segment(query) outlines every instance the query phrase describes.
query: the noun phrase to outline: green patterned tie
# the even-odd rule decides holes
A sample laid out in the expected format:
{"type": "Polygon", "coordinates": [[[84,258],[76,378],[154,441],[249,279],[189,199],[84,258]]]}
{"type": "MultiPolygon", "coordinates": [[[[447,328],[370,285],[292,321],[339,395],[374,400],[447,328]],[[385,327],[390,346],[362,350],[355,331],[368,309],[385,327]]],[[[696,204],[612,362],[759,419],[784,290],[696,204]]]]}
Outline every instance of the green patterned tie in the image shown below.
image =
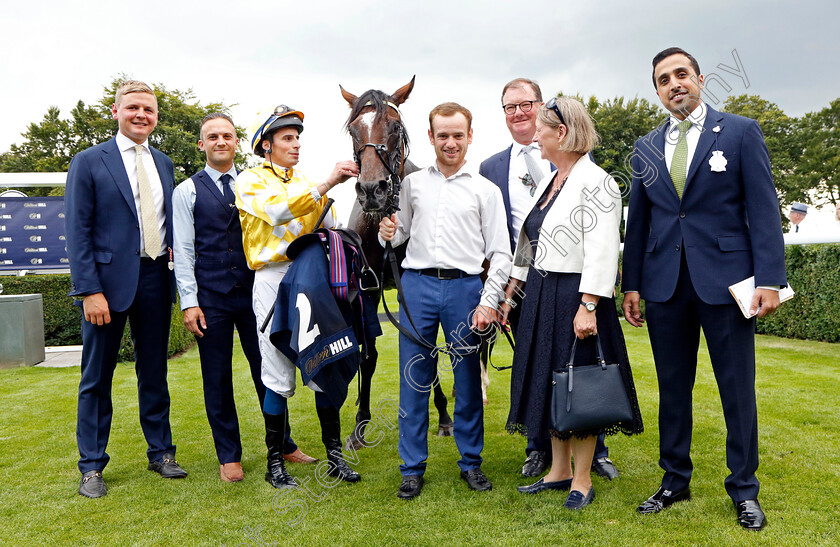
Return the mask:
{"type": "Polygon", "coordinates": [[[670,173],[674,186],[680,199],[682,198],[686,180],[686,176],[688,148],[686,137],[686,133],[691,125],[691,121],[687,119],[676,124],[679,131],[679,137],[675,149],[671,164],[670,173]]]}

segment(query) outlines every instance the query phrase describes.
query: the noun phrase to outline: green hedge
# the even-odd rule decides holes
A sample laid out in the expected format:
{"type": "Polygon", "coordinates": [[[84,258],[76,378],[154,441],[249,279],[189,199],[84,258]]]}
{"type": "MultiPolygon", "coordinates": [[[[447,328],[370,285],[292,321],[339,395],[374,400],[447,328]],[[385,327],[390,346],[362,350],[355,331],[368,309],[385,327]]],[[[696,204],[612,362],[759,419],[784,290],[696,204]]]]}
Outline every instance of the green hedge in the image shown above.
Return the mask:
{"type": "Polygon", "coordinates": [[[788,281],[796,294],[794,298],[782,304],[777,312],[757,322],[757,333],[787,337],[829,342],[840,342],[840,244],[824,244],[822,245],[791,245],[786,247],[786,261],[788,281]]]}
{"type": "MultiPolygon", "coordinates": [[[[0,277],[4,295],[23,294],[43,294],[45,345],[50,346],[81,345],[81,308],[73,304],[73,299],[67,296],[70,290],[70,274],[56,274],[54,275],[36,275],[21,277],[0,277]]],[[[179,306],[175,305],[173,309],[169,343],[169,356],[182,352],[191,346],[195,341],[194,336],[185,328],[179,306]]],[[[120,359],[124,361],[133,361],[133,349],[130,339],[129,329],[127,325],[120,349],[120,359]]]]}
{"type": "MultiPolygon", "coordinates": [[[[786,265],[788,282],[796,293],[793,299],[786,302],[773,314],[757,321],[756,333],[826,342],[840,342],[840,244],[823,244],[821,245],[786,245],[786,265]]],[[[624,296],[619,293],[616,297],[616,305],[619,315],[623,316],[621,305],[624,296]]]]}

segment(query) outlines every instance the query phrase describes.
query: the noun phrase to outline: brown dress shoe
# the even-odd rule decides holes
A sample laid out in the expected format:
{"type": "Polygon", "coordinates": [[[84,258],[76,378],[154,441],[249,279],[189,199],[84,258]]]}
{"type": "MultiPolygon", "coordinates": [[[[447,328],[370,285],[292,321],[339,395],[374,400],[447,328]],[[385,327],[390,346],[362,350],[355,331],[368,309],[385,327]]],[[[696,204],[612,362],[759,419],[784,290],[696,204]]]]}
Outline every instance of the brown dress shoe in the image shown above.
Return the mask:
{"type": "Polygon", "coordinates": [[[220,465],[220,477],[223,482],[238,482],[244,480],[244,473],[240,462],[232,462],[220,465]]]}
{"type": "Polygon", "coordinates": [[[283,458],[287,461],[294,463],[310,464],[319,461],[317,458],[314,458],[304,453],[298,448],[293,452],[289,454],[284,454],[283,458]]]}

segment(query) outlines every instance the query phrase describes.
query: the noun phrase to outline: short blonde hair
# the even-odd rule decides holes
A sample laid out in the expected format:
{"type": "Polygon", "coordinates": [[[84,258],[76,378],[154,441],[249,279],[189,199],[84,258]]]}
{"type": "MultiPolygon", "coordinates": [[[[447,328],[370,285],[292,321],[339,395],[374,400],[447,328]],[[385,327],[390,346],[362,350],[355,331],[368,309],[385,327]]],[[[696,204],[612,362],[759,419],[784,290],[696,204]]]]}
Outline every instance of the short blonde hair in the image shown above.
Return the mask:
{"type": "Polygon", "coordinates": [[[130,80],[125,80],[118,85],[116,92],[114,104],[118,107],[120,104],[123,97],[128,94],[135,93],[147,93],[155,96],[154,92],[151,87],[142,81],[130,80]]]}
{"type": "MultiPolygon", "coordinates": [[[[562,115],[564,123],[567,129],[567,133],[559,148],[561,151],[587,154],[600,144],[601,139],[595,128],[593,120],[582,103],[574,97],[556,97],[556,103],[562,115]]],[[[561,125],[560,120],[555,112],[551,109],[541,104],[538,113],[538,118],[541,123],[555,129],[561,125]]]]}

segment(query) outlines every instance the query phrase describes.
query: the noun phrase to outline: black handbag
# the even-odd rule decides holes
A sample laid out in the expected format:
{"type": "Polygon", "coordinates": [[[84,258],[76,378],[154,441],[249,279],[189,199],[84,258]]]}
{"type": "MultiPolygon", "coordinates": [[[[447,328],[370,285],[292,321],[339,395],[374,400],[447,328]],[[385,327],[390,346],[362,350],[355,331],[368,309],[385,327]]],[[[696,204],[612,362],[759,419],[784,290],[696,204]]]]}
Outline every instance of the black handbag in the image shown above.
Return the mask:
{"type": "Polygon", "coordinates": [[[619,368],[619,364],[605,362],[600,341],[596,334],[597,364],[580,366],[574,364],[575,352],[578,339],[573,342],[568,363],[564,369],[553,371],[551,410],[551,422],[554,429],[559,432],[577,431],[598,429],[633,419],[633,415],[630,403],[619,368]]]}

